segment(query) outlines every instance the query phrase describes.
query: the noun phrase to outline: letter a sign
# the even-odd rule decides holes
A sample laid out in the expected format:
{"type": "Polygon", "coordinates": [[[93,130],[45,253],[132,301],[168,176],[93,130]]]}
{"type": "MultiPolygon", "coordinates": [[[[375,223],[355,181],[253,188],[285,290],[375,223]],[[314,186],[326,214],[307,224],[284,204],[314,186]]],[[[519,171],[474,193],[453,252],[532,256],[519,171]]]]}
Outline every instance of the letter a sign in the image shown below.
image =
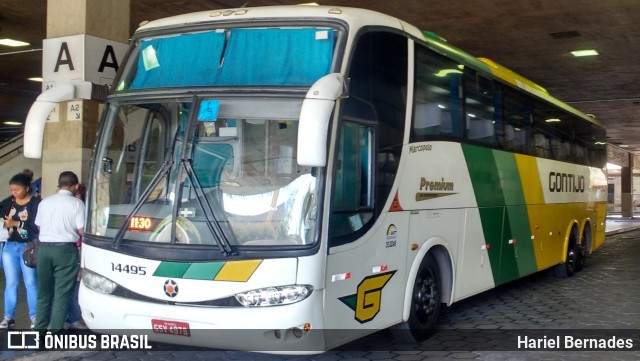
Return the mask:
{"type": "Polygon", "coordinates": [[[60,84],[77,81],[88,81],[103,85],[111,85],[129,45],[82,34],[66,37],[45,39],[43,45],[43,91],[60,84]]]}

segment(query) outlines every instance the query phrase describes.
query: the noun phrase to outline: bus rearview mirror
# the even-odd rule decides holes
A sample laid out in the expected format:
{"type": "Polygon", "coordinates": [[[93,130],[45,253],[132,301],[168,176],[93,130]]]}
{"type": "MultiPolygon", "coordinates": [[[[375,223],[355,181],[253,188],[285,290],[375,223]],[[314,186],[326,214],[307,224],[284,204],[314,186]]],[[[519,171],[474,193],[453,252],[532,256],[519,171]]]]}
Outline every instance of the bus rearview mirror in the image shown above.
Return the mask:
{"type": "Polygon", "coordinates": [[[333,73],[324,76],[315,82],[308,91],[301,109],[299,126],[298,130],[297,159],[298,164],[302,166],[325,167],[327,160],[327,137],[329,124],[336,100],[345,93],[345,84],[343,76],[337,73],[333,73]]]}

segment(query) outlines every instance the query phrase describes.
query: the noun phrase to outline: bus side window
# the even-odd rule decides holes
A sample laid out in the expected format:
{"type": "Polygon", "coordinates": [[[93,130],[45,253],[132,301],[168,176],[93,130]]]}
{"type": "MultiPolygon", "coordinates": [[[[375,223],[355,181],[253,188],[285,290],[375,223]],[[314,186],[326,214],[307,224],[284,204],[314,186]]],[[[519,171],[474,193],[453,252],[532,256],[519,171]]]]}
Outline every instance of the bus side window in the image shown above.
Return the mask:
{"type": "Polygon", "coordinates": [[[531,105],[529,99],[509,88],[505,86],[502,88],[503,98],[503,109],[504,137],[503,148],[506,150],[526,154],[535,154],[533,143],[532,127],[531,122],[531,105]]]}
{"type": "MultiPolygon", "coordinates": [[[[440,134],[444,115],[442,109],[434,103],[415,104],[413,128],[416,135],[436,135],[440,134]]],[[[450,128],[450,124],[448,124],[448,128],[450,128]]]]}
{"type": "Polygon", "coordinates": [[[498,145],[498,140],[496,137],[496,124],[502,124],[494,119],[496,115],[493,98],[494,96],[493,82],[470,69],[465,69],[465,83],[466,95],[465,104],[466,108],[467,136],[468,139],[490,145],[498,145]]]}
{"type": "Polygon", "coordinates": [[[463,132],[461,112],[461,101],[460,86],[462,76],[458,64],[420,45],[416,45],[416,53],[415,57],[416,67],[413,117],[410,141],[415,142],[441,137],[461,137],[463,132]]]}
{"type": "Polygon", "coordinates": [[[540,133],[534,134],[534,141],[536,153],[536,156],[540,157],[549,158],[551,155],[551,150],[550,143],[548,137],[540,133]]]}

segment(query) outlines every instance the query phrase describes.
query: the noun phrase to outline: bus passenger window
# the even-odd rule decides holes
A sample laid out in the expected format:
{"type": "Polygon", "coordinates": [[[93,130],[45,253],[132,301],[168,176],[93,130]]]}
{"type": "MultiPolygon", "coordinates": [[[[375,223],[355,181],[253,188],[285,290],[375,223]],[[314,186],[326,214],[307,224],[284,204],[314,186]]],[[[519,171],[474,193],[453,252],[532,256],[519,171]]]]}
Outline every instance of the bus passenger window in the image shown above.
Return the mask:
{"type": "Polygon", "coordinates": [[[424,47],[416,46],[415,92],[412,128],[410,142],[424,141],[426,136],[430,138],[434,136],[457,137],[462,136],[463,128],[461,117],[461,101],[460,86],[462,73],[458,64],[424,47]]]}
{"type": "Polygon", "coordinates": [[[414,117],[413,128],[416,135],[435,135],[440,134],[443,117],[442,109],[436,103],[426,104],[416,104],[414,112],[414,117]]]}
{"type": "Polygon", "coordinates": [[[533,136],[531,120],[531,104],[530,100],[508,87],[503,86],[503,108],[504,130],[504,136],[503,149],[514,152],[526,154],[535,154],[533,144],[533,136]]]}
{"type": "Polygon", "coordinates": [[[495,144],[495,134],[494,125],[493,121],[489,119],[478,118],[472,114],[468,116],[468,137],[470,140],[474,140],[489,144],[495,144]]]}
{"type": "Polygon", "coordinates": [[[465,102],[466,108],[467,134],[467,139],[491,145],[498,145],[495,128],[496,124],[496,115],[493,98],[494,94],[493,85],[492,81],[481,76],[471,69],[465,69],[465,77],[466,97],[465,102]]]}
{"type": "Polygon", "coordinates": [[[539,134],[535,134],[534,138],[536,154],[539,157],[549,158],[551,155],[551,149],[549,139],[543,134],[537,133],[539,134]]]}

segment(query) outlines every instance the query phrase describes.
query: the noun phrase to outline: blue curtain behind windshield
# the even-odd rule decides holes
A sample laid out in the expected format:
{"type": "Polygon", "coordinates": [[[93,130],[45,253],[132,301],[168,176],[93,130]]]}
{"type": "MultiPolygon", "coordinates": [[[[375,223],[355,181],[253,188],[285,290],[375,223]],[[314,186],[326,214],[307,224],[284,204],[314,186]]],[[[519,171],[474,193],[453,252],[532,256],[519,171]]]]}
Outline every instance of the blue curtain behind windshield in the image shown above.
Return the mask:
{"type": "Polygon", "coordinates": [[[136,89],[166,87],[195,86],[209,86],[213,84],[217,69],[219,65],[225,38],[224,33],[212,32],[189,34],[174,37],[146,40],[141,43],[137,74],[129,89],[136,89]]]}
{"type": "Polygon", "coordinates": [[[334,38],[332,30],[304,29],[240,29],[231,31],[227,50],[225,54],[224,63],[216,80],[216,85],[277,85],[310,86],[318,79],[329,72],[333,55],[334,38]]]}
{"type": "Polygon", "coordinates": [[[310,86],[319,78],[329,73],[333,57],[334,39],[334,31],[329,29],[234,29],[229,32],[228,44],[222,55],[226,35],[222,32],[209,32],[146,40],[141,42],[136,74],[129,90],[167,87],[216,86],[310,86]]]}

